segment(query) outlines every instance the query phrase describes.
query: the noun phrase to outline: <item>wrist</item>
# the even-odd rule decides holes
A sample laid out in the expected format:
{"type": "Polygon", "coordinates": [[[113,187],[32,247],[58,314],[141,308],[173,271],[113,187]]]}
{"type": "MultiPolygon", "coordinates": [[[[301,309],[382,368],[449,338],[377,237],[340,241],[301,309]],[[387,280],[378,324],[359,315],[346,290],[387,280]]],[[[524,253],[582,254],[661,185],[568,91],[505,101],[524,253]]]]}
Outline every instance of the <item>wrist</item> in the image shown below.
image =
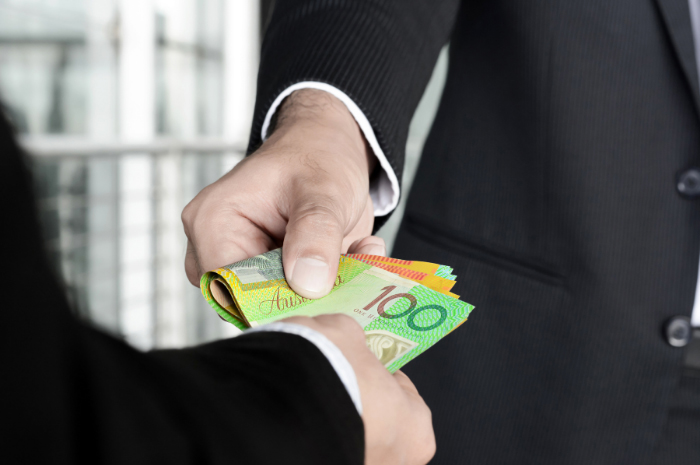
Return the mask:
{"type": "Polygon", "coordinates": [[[356,121],[344,103],[331,94],[322,90],[312,89],[302,89],[294,92],[287,97],[280,106],[274,116],[269,129],[269,135],[271,139],[295,139],[320,142],[327,141],[338,148],[342,147],[345,156],[351,156],[364,172],[371,174],[377,164],[377,160],[356,121]]]}

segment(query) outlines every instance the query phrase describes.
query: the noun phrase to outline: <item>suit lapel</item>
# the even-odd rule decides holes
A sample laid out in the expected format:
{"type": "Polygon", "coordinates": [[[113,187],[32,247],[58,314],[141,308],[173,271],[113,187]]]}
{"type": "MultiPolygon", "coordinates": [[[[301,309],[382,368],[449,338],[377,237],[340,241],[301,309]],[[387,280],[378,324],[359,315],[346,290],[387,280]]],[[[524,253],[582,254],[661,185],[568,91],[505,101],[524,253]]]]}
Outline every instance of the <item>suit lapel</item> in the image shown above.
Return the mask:
{"type": "Polygon", "coordinates": [[[700,111],[700,97],[698,77],[698,69],[696,65],[693,35],[689,9],[688,0],[656,0],[667,28],[682,69],[690,86],[694,101],[697,110],[700,111]]]}

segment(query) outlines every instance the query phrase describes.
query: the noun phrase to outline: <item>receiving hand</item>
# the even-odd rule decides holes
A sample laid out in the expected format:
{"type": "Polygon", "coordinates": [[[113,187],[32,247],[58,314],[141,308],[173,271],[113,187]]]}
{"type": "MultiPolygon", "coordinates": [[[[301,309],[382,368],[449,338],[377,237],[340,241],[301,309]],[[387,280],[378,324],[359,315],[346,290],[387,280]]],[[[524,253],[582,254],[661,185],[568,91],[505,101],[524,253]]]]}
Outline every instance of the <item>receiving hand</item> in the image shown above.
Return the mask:
{"type": "Polygon", "coordinates": [[[281,321],[306,326],[324,335],[340,349],[354,370],[359,386],[363,410],[362,416],[365,428],[365,463],[369,465],[379,464],[424,465],[434,456],[436,447],[431,412],[408,377],[399,371],[391,375],[366,346],[364,331],[350,316],[335,314],[315,317],[292,317],[281,321]]]}

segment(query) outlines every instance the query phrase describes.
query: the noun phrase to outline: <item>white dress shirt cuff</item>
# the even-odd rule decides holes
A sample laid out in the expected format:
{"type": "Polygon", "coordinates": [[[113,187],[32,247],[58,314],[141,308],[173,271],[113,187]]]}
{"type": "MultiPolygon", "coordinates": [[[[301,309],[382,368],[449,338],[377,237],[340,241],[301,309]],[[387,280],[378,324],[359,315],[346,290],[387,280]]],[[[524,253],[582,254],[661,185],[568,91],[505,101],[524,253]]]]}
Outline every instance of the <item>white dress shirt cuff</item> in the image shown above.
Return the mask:
{"type": "Polygon", "coordinates": [[[370,185],[370,193],[373,203],[375,216],[382,216],[386,215],[395,209],[399,202],[400,190],[397,176],[387,159],[378,142],[370,123],[364,114],[354,102],[344,93],[333,86],[320,82],[307,81],[297,83],[287,88],[275,99],[267,113],[261,131],[262,141],[266,139],[271,119],[282,101],[294,91],[308,88],[326,91],[343,102],[356,121],[379,163],[382,170],[380,175],[373,179],[370,185]]]}
{"type": "Polygon", "coordinates": [[[250,334],[258,332],[282,332],[297,335],[306,339],[317,347],[328,360],[343,384],[357,409],[358,413],[362,415],[362,405],[359,387],[355,373],[352,367],[343,354],[333,343],[322,334],[306,326],[291,323],[277,322],[273,322],[268,324],[244,331],[242,335],[250,334]]]}

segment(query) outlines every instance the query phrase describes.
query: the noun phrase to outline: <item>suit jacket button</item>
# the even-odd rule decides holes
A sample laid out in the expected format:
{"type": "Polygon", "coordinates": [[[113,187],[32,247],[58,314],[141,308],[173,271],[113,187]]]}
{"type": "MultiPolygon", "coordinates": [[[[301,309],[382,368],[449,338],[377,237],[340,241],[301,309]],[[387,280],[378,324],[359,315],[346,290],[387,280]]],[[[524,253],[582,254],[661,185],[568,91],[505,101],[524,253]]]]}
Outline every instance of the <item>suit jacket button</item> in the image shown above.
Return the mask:
{"type": "Polygon", "coordinates": [[[668,344],[674,347],[684,347],[689,343],[692,337],[692,329],[690,319],[682,316],[677,316],[668,320],[665,326],[665,334],[668,344]]]}
{"type": "Polygon", "coordinates": [[[700,169],[692,168],[683,172],[678,176],[677,187],[678,192],[685,197],[690,198],[696,198],[700,196],[700,169]]]}

